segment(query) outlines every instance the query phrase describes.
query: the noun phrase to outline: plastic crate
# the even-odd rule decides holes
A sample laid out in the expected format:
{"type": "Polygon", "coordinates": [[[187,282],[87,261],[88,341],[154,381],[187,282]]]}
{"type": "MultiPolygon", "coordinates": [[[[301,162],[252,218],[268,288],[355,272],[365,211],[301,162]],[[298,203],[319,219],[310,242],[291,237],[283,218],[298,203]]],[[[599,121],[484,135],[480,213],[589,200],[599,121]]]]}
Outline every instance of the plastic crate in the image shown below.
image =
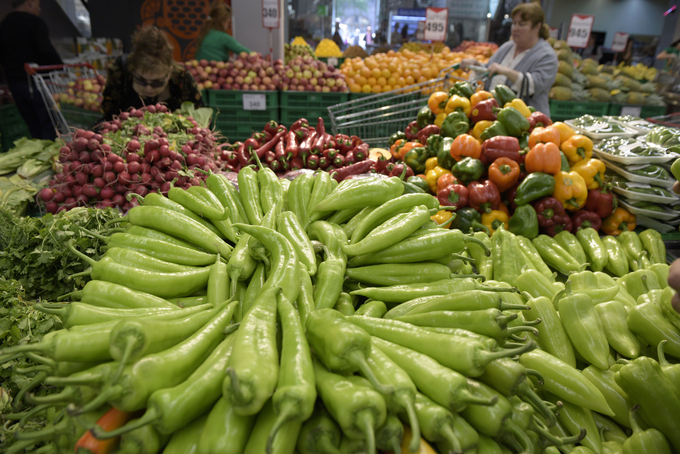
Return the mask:
{"type": "Polygon", "coordinates": [[[69,126],[72,127],[86,129],[90,129],[103,119],[103,113],[88,110],[65,103],[61,103],[60,108],[61,112],[69,126]]]}
{"type": "Polygon", "coordinates": [[[228,122],[236,124],[244,125],[261,130],[268,121],[272,120],[279,121],[280,116],[279,111],[279,93],[276,91],[238,91],[216,90],[208,90],[208,106],[215,110],[216,120],[225,126],[228,122]],[[266,105],[264,110],[243,110],[243,94],[256,94],[265,95],[265,99],[266,105]]]}
{"type": "Polygon", "coordinates": [[[218,116],[214,116],[214,120],[215,130],[221,134],[227,140],[231,143],[238,141],[242,142],[249,138],[254,130],[261,130],[262,126],[247,124],[249,123],[237,123],[222,119],[218,116]]]}
{"type": "Polygon", "coordinates": [[[1,151],[5,152],[14,147],[14,141],[15,141],[23,137],[30,137],[30,132],[28,127],[21,116],[15,104],[9,104],[0,106],[0,143],[1,151]]]}
{"type": "Polygon", "coordinates": [[[641,113],[641,117],[646,119],[646,118],[665,115],[667,111],[667,105],[661,106],[655,106],[647,105],[642,107],[641,113]]]}
{"type": "Polygon", "coordinates": [[[327,107],[348,101],[349,93],[342,93],[332,92],[328,93],[306,92],[281,92],[281,102],[280,115],[281,123],[285,125],[289,125],[301,118],[306,118],[311,125],[315,125],[318,118],[323,117],[326,128],[330,131],[331,123],[330,115],[327,107]]]}
{"type": "Polygon", "coordinates": [[[337,63],[332,65],[337,68],[339,68],[346,59],[346,57],[318,57],[318,61],[319,60],[327,64],[331,64],[335,61],[337,61],[337,63]],[[330,63],[329,62],[330,59],[330,63]]]}
{"type": "Polygon", "coordinates": [[[560,101],[550,100],[550,116],[553,121],[558,121],[576,118],[587,114],[595,116],[602,116],[610,114],[609,112],[610,104],[598,102],[594,103],[571,101],[560,101]]]}

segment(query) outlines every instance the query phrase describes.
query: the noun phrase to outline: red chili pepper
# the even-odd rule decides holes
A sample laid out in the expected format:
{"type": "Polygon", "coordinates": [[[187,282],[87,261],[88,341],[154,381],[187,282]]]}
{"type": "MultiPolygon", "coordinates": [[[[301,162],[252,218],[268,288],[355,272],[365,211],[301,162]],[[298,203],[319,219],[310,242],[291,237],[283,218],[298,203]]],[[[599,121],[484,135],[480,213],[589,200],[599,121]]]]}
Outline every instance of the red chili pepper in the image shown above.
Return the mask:
{"type": "Polygon", "coordinates": [[[427,142],[427,140],[430,135],[439,134],[440,130],[439,126],[435,125],[427,125],[417,133],[417,139],[421,144],[425,145],[427,142]]]}
{"type": "Polygon", "coordinates": [[[249,164],[249,163],[251,156],[250,152],[247,149],[246,151],[246,147],[245,143],[244,143],[240,145],[236,151],[237,156],[239,163],[240,166],[243,167],[249,164]]]}
{"type": "Polygon", "coordinates": [[[467,186],[468,192],[468,205],[478,211],[489,213],[493,210],[497,210],[501,201],[500,197],[500,193],[497,186],[491,180],[484,180],[480,181],[473,181],[467,186]]]}
{"type": "Polygon", "coordinates": [[[316,155],[311,155],[307,160],[307,168],[314,170],[318,168],[319,162],[319,157],[316,155]]]}
{"type": "Polygon", "coordinates": [[[350,176],[363,174],[369,172],[373,165],[373,160],[366,160],[361,162],[360,162],[340,168],[334,171],[332,177],[338,181],[338,182],[342,181],[350,176]]]}
{"type": "Polygon", "coordinates": [[[338,153],[338,151],[333,148],[329,148],[324,150],[323,149],[322,156],[324,157],[331,162],[332,162],[338,153]]]}
{"type": "Polygon", "coordinates": [[[531,114],[528,118],[530,125],[530,130],[528,131],[532,131],[536,127],[546,127],[552,124],[552,120],[545,114],[541,112],[537,111],[531,114]]]}
{"type": "Polygon", "coordinates": [[[470,123],[476,123],[480,121],[496,121],[496,114],[494,109],[499,108],[498,103],[495,98],[491,98],[481,101],[474,105],[471,111],[470,116],[470,123]]]}
{"type": "Polygon", "coordinates": [[[263,159],[266,164],[270,164],[272,162],[276,160],[276,156],[275,152],[271,151],[267,151],[264,155],[263,159]]]}
{"type": "Polygon", "coordinates": [[[281,163],[281,167],[279,170],[284,172],[290,170],[290,161],[280,161],[281,163]]]}
{"type": "Polygon", "coordinates": [[[304,163],[302,162],[302,158],[298,157],[294,157],[290,162],[290,169],[293,170],[298,170],[304,168],[304,163]]]}
{"type": "Polygon", "coordinates": [[[288,158],[293,158],[297,157],[298,153],[297,135],[295,131],[289,131],[286,136],[286,140],[285,153],[288,158]]]}
{"type": "Polygon", "coordinates": [[[482,148],[480,159],[486,166],[492,163],[497,159],[501,157],[506,157],[521,164],[520,149],[518,138],[507,136],[496,136],[484,141],[482,148]]]}
{"type": "Polygon", "coordinates": [[[601,218],[605,218],[612,214],[612,213],[618,206],[618,199],[611,191],[611,185],[605,185],[604,187],[590,190],[588,196],[585,208],[588,211],[596,212],[601,218]]]}
{"type": "Polygon", "coordinates": [[[333,161],[333,165],[335,168],[339,168],[344,166],[345,164],[345,158],[342,154],[338,154],[334,157],[333,161]]]}
{"type": "Polygon", "coordinates": [[[277,171],[281,168],[281,165],[279,161],[278,161],[275,160],[269,163],[269,165],[270,169],[276,172],[277,171]]]}
{"type": "Polygon", "coordinates": [[[335,139],[332,135],[327,133],[326,135],[327,137],[326,143],[325,141],[324,145],[324,149],[328,149],[331,148],[336,149],[337,147],[337,143],[335,139]]]}
{"type": "Polygon", "coordinates": [[[378,157],[374,167],[378,173],[383,173],[386,168],[389,161],[388,160],[384,155],[380,154],[378,157]]]}
{"type": "Polygon", "coordinates": [[[468,204],[469,191],[464,185],[458,184],[450,184],[438,191],[437,196],[440,205],[445,206],[454,206],[458,209],[465,208],[468,204]]]}
{"type": "Polygon", "coordinates": [[[356,161],[361,161],[367,158],[369,153],[369,145],[365,143],[363,143],[354,148],[354,157],[356,161]]]}
{"type": "Polygon", "coordinates": [[[356,161],[354,156],[354,152],[355,151],[351,150],[347,152],[345,156],[345,161],[347,165],[351,165],[358,161],[356,161]]]}
{"type": "Polygon", "coordinates": [[[405,130],[405,135],[406,139],[410,141],[415,140],[417,139],[417,135],[419,130],[418,128],[417,121],[416,122],[415,120],[408,124],[408,125],[405,130]]]}
{"type": "Polygon", "coordinates": [[[351,148],[353,149],[357,146],[363,143],[365,143],[357,136],[353,135],[350,137],[351,141],[351,148]]]}
{"type": "Polygon", "coordinates": [[[272,136],[276,134],[277,134],[279,126],[277,122],[274,120],[270,120],[265,126],[264,131],[265,133],[269,132],[272,136]]]}
{"type": "Polygon", "coordinates": [[[299,128],[301,129],[291,130],[291,132],[294,132],[296,136],[296,141],[300,142],[305,139],[308,135],[310,130],[310,128],[299,128]]]}
{"type": "Polygon", "coordinates": [[[406,167],[406,174],[404,177],[404,179],[408,178],[415,175],[413,171],[409,166],[404,166],[406,165],[400,162],[396,164],[395,164],[393,168],[389,174],[390,177],[395,177],[393,176],[400,177],[404,171],[404,167],[406,167]]]}
{"type": "Polygon", "coordinates": [[[573,231],[577,231],[581,228],[586,228],[590,227],[598,231],[602,226],[602,220],[598,214],[592,211],[580,210],[573,214],[571,218],[573,225],[573,231]]]}
{"type": "Polygon", "coordinates": [[[266,134],[263,132],[254,132],[250,137],[258,142],[258,146],[264,141],[266,141],[266,134]]]}
{"type": "Polygon", "coordinates": [[[290,130],[292,131],[296,131],[302,128],[308,128],[309,126],[307,119],[301,118],[291,125],[290,130]]]}
{"type": "Polygon", "coordinates": [[[573,227],[572,220],[566,212],[561,202],[553,197],[546,197],[533,204],[536,211],[541,232],[547,234],[552,237],[564,230],[571,232],[573,227]]]}
{"type": "Polygon", "coordinates": [[[285,131],[281,131],[272,137],[272,139],[268,141],[255,151],[255,152],[260,159],[262,159],[266,153],[273,149],[281,138],[285,135],[285,131]]]}
{"type": "Polygon", "coordinates": [[[324,156],[320,156],[319,159],[319,168],[324,169],[325,169],[329,166],[331,162],[325,157],[324,156]]]}
{"type": "Polygon", "coordinates": [[[275,147],[275,151],[276,159],[279,160],[285,159],[286,155],[285,150],[284,138],[282,137],[278,142],[275,147]]]}
{"type": "Polygon", "coordinates": [[[302,158],[304,163],[310,155],[311,149],[313,144],[316,137],[316,131],[310,131],[307,137],[303,140],[299,146],[299,154],[302,158]]]}
{"type": "Polygon", "coordinates": [[[251,137],[246,140],[244,144],[247,151],[249,152],[260,147],[260,143],[256,138],[252,137],[251,137]]]}

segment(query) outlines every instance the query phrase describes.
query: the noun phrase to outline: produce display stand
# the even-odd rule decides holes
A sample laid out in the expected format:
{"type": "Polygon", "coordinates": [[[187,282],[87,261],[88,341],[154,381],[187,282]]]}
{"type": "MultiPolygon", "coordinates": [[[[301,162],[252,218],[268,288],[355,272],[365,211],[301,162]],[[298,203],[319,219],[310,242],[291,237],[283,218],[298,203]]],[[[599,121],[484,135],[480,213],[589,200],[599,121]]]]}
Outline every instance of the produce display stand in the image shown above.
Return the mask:
{"type": "Polygon", "coordinates": [[[20,138],[30,136],[30,132],[27,125],[22,118],[15,104],[12,103],[0,106],[0,151],[6,152],[13,147],[13,143],[20,138]]]}
{"type": "Polygon", "coordinates": [[[102,113],[87,110],[57,102],[56,97],[70,88],[68,84],[84,77],[88,78],[95,77],[97,73],[94,67],[88,63],[41,66],[26,64],[25,70],[32,79],[46,106],[52,123],[57,131],[62,135],[70,134],[72,127],[89,129],[97,123],[102,117],[102,113]]]}

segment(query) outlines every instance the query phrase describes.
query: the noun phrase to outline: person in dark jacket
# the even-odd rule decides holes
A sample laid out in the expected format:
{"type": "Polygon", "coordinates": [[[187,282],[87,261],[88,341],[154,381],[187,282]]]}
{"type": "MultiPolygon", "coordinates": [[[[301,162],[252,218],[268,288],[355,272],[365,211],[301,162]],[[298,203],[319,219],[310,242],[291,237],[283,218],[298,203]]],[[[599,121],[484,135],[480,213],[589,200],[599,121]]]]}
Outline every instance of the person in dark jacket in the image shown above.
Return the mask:
{"type": "Polygon", "coordinates": [[[8,85],[20,114],[29,128],[32,137],[38,139],[53,140],[56,136],[56,129],[52,123],[44,101],[39,92],[35,90],[24,68],[24,63],[34,63],[41,66],[62,64],[62,60],[50,41],[48,27],[44,20],[40,16],[40,0],[11,0],[12,10],[0,24],[0,63],[4,70],[8,85]]]}
{"type": "Polygon", "coordinates": [[[132,107],[137,108],[152,104],[163,103],[172,111],[180,108],[183,102],[190,101],[197,107],[201,107],[203,103],[197,84],[192,75],[181,65],[173,61],[173,47],[160,29],[154,26],[148,26],[137,30],[133,36],[133,50],[129,55],[120,57],[111,63],[108,69],[108,77],[103,93],[102,109],[105,119],[110,120],[113,116],[132,107]]]}

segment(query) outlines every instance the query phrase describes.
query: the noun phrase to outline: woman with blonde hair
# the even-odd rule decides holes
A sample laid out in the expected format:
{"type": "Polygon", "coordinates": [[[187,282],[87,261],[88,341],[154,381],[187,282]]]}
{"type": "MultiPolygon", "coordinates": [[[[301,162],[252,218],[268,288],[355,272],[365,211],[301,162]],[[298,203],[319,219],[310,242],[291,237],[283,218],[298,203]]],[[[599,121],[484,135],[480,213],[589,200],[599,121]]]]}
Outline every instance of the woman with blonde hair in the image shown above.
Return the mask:
{"type": "Polygon", "coordinates": [[[250,53],[249,49],[243,46],[227,33],[231,19],[231,8],[224,3],[217,1],[211,5],[209,15],[206,21],[203,25],[199,33],[196,43],[197,50],[195,58],[199,60],[203,59],[207,60],[226,61],[230,58],[230,52],[238,53],[245,52],[250,53]]]}
{"type": "Polygon", "coordinates": [[[137,108],[163,102],[171,110],[179,109],[184,101],[191,101],[197,107],[201,107],[203,103],[197,84],[192,75],[181,65],[173,61],[173,47],[161,30],[153,25],[137,29],[132,38],[133,51],[129,54],[119,57],[111,63],[108,69],[108,78],[103,93],[102,110],[107,120],[131,107],[137,108]]]}

